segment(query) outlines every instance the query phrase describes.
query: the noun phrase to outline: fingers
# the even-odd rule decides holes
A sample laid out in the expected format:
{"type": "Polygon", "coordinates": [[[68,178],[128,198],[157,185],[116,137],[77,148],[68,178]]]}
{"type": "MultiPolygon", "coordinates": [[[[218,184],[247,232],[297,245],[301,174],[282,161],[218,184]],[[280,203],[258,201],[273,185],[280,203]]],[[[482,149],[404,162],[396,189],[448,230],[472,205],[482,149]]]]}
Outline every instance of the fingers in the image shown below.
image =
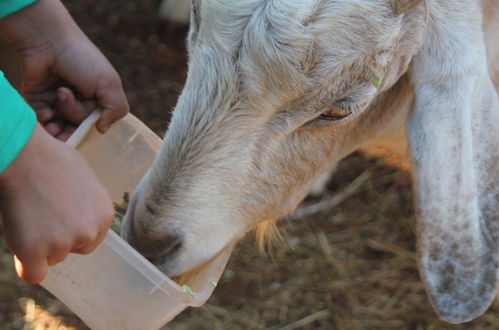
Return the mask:
{"type": "Polygon", "coordinates": [[[28,99],[30,104],[36,112],[38,120],[47,130],[52,135],[63,141],[67,140],[70,129],[66,129],[66,126],[74,127],[83,121],[91,113],[99,108],[102,110],[102,116],[99,120],[96,125],[99,132],[104,133],[109,129],[111,125],[124,116],[129,112],[129,106],[119,76],[116,73],[107,75],[112,79],[108,79],[106,83],[101,84],[97,90],[95,98],[81,98],[81,95],[77,96],[69,87],[59,87],[53,92],[46,92],[28,95],[28,99]]]}
{"type": "Polygon", "coordinates": [[[50,107],[46,107],[46,106],[36,110],[35,111],[37,116],[37,120],[43,125],[44,125],[54,118],[55,113],[54,112],[50,107]]]}
{"type": "Polygon", "coordinates": [[[41,250],[35,252],[35,253],[20,255],[14,255],[15,268],[18,275],[21,278],[32,284],[37,284],[43,281],[47,274],[49,266],[55,265],[63,261],[68,257],[69,253],[88,254],[94,251],[98,245],[102,243],[107,233],[107,229],[100,232],[94,237],[81,238],[80,243],[76,244],[72,249],[70,244],[55,246],[51,251],[49,256],[39,253],[41,250]]]}
{"type": "Polygon", "coordinates": [[[97,97],[99,105],[102,110],[102,116],[97,123],[96,126],[99,132],[104,133],[109,129],[111,125],[124,116],[129,113],[129,105],[119,77],[116,73],[108,84],[99,91],[97,97]]]}
{"type": "Polygon", "coordinates": [[[76,125],[66,125],[55,137],[59,140],[65,142],[69,139],[69,137],[73,134],[77,127],[76,125]]]}
{"type": "Polygon", "coordinates": [[[103,203],[100,209],[101,213],[99,224],[99,230],[96,236],[91,238],[92,239],[86,238],[80,239],[81,243],[74,248],[71,252],[82,254],[87,254],[93,252],[98,245],[100,245],[105,238],[110,227],[113,221],[115,214],[114,208],[111,200],[109,196],[106,198],[101,200],[102,204],[103,203]]]}
{"type": "Polygon", "coordinates": [[[55,137],[56,136],[60,134],[62,132],[64,124],[62,120],[53,120],[55,121],[48,122],[48,123],[44,125],[45,130],[51,135],[55,137]]]}
{"type": "Polygon", "coordinates": [[[59,235],[55,237],[44,242],[45,241],[36,238],[32,238],[30,244],[26,242],[20,241],[15,242],[15,248],[13,249],[16,272],[23,279],[34,284],[40,283],[45,277],[48,271],[48,266],[52,266],[65,260],[69,253],[72,245],[71,240],[66,237],[68,235],[59,235]]]}
{"type": "Polygon", "coordinates": [[[68,140],[69,137],[73,134],[77,127],[76,125],[69,124],[64,122],[61,120],[55,120],[47,123],[43,124],[45,129],[49,134],[53,136],[59,140],[64,142],[68,140]]]}
{"type": "Polygon", "coordinates": [[[35,284],[42,282],[46,275],[48,271],[48,266],[47,259],[43,257],[36,257],[26,258],[20,259],[15,254],[14,258],[15,268],[18,276],[30,283],[35,284]]]}
{"type": "Polygon", "coordinates": [[[97,107],[95,101],[82,100],[78,100],[73,92],[68,87],[59,87],[56,93],[45,93],[33,95],[30,104],[35,110],[38,120],[44,127],[48,133],[62,141],[66,141],[76,129],[78,124],[84,120],[97,107]]]}
{"type": "Polygon", "coordinates": [[[111,200],[109,196],[106,198],[101,200],[102,204],[103,203],[100,209],[101,213],[99,224],[99,230],[96,236],[92,237],[80,237],[79,244],[75,245],[71,252],[75,253],[84,254],[88,254],[94,251],[97,246],[100,245],[105,238],[110,227],[113,221],[115,214],[114,208],[111,200]]]}
{"type": "Polygon", "coordinates": [[[74,93],[69,88],[65,87],[60,87],[57,91],[58,109],[63,118],[67,121],[73,124],[78,124],[82,122],[92,112],[97,108],[96,102],[91,100],[77,100],[74,93]]]}
{"type": "Polygon", "coordinates": [[[99,233],[95,239],[89,242],[86,242],[82,244],[78,245],[73,248],[71,252],[73,253],[82,254],[89,254],[93,252],[97,247],[104,239],[107,233],[107,229],[100,232],[99,233]]]}
{"type": "Polygon", "coordinates": [[[69,254],[69,250],[67,249],[57,249],[59,250],[55,250],[51,255],[47,257],[47,262],[48,266],[52,266],[57,264],[65,260],[69,254]]]}

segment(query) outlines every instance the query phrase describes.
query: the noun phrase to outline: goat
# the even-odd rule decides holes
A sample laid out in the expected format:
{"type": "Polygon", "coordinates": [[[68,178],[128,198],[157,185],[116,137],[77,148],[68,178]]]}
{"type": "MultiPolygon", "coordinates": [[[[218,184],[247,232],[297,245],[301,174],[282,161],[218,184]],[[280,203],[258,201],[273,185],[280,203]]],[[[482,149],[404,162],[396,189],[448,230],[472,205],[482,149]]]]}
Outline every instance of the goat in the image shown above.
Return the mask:
{"type": "Polygon", "coordinates": [[[441,318],[453,323],[466,322],[483,313],[493,301],[497,285],[499,226],[499,56],[498,28],[499,2],[490,0],[248,0],[233,2],[218,0],[193,0],[192,5],[188,49],[188,77],[175,109],[158,156],[133,195],[123,226],[122,236],[168,275],[180,274],[212,257],[226,245],[239,238],[259,224],[277,219],[291,212],[305,196],[315,181],[348,154],[366,143],[405,130],[410,147],[417,206],[419,268],[431,301],[441,318]]]}

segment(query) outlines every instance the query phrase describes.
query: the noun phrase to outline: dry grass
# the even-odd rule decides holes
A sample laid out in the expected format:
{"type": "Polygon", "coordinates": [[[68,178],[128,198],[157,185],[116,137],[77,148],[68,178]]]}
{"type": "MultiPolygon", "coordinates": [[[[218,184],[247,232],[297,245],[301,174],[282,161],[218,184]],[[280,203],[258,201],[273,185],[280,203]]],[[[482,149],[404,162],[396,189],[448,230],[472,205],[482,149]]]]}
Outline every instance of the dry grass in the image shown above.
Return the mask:
{"type": "Polygon", "coordinates": [[[354,155],[343,162],[331,185],[332,191],[323,200],[333,200],[345,193],[347,187],[351,188],[355,179],[365,177],[363,184],[349,197],[332,209],[322,209],[317,213],[281,223],[288,246],[275,247],[272,259],[261,258],[250,239],[246,239],[234,255],[216,294],[205,307],[183,315],[169,325],[169,329],[205,329],[214,327],[221,329],[497,329],[499,324],[498,305],[494,306],[487,314],[466,325],[455,326],[439,321],[428,301],[418,274],[415,251],[415,222],[412,210],[412,192],[408,174],[387,167],[379,160],[367,158],[361,155],[354,155]]]}
{"type": "MultiPolygon", "coordinates": [[[[417,271],[411,185],[407,174],[385,166],[382,161],[358,154],[350,157],[342,163],[330,186],[329,193],[321,198],[325,207],[301,217],[294,216],[279,224],[285,243],[274,247],[272,257],[261,256],[252,237],[247,237],[237,247],[213,297],[202,308],[187,310],[164,329],[498,329],[499,315],[497,305],[475,321],[463,326],[455,326],[439,321],[429,304],[417,271]],[[340,203],[331,203],[331,210],[326,204],[341,199],[340,203]]],[[[25,324],[66,324],[77,329],[86,329],[74,316],[44,291],[16,280],[12,270],[6,270],[11,258],[2,253],[0,288],[0,320],[3,329],[22,329],[25,324]],[[41,308],[27,316],[26,302],[30,302],[32,312],[34,300],[41,308]]],[[[46,327],[27,327],[26,329],[50,329],[46,327]]],[[[317,205],[317,201],[307,201],[308,205],[317,205]]]]}
{"type": "MultiPolygon", "coordinates": [[[[214,294],[204,307],[185,311],[164,329],[370,329],[499,329],[499,305],[495,305],[483,316],[464,326],[455,326],[440,322],[429,304],[418,274],[415,256],[415,222],[413,212],[411,184],[408,175],[389,166],[379,159],[356,154],[343,161],[319,207],[314,213],[313,206],[301,211],[279,225],[285,244],[275,246],[271,257],[261,256],[252,237],[247,237],[238,245],[214,294]]],[[[154,18],[154,0],[66,0],[67,4],[79,23],[110,59],[122,76],[134,113],[160,134],[165,127],[168,113],[181,89],[185,72],[183,49],[177,45],[184,36],[166,32],[154,18]]],[[[0,242],[0,329],[59,329],[63,326],[76,329],[87,329],[75,316],[43,289],[23,283],[14,276],[11,257],[0,242]]],[[[307,201],[308,205],[319,201],[307,201]]]]}

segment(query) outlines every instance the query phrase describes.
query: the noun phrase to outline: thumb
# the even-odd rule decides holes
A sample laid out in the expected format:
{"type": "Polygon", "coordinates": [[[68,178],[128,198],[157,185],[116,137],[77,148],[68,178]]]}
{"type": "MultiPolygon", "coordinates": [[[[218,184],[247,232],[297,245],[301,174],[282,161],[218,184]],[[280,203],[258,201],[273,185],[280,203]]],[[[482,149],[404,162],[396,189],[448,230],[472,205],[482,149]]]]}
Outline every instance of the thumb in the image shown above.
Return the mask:
{"type": "Polygon", "coordinates": [[[97,97],[98,104],[102,110],[102,116],[99,120],[96,125],[99,132],[104,133],[108,130],[113,123],[126,115],[129,111],[129,105],[119,77],[116,75],[113,80],[108,83],[104,89],[103,87],[97,97]]]}
{"type": "Polygon", "coordinates": [[[35,284],[42,282],[45,277],[48,271],[48,264],[46,259],[34,259],[21,261],[15,254],[14,257],[15,268],[17,273],[19,277],[25,280],[30,283],[35,284]]]}

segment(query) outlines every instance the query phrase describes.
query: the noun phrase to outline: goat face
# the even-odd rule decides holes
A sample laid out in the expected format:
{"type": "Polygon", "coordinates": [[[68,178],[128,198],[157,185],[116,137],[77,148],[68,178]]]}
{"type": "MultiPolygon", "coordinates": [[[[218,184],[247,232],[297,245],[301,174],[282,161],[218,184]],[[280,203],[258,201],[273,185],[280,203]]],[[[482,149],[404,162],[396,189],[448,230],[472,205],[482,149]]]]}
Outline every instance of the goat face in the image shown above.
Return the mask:
{"type": "MultiPolygon", "coordinates": [[[[291,211],[304,196],[316,178],[355,148],[390,127],[405,120],[412,153],[417,206],[419,267],[432,303],[442,318],[455,323],[465,322],[483,313],[493,301],[497,284],[499,225],[499,101],[487,65],[486,45],[482,25],[482,9],[477,1],[433,0],[244,0],[237,3],[219,0],[193,0],[189,41],[189,70],[186,85],[179,99],[162,147],[153,165],[134,194],[123,227],[123,236],[167,274],[180,274],[213,256],[225,246],[263,221],[272,221],[291,211]]],[[[499,12],[498,2],[484,0],[483,5],[499,12]]]]}
{"type": "Polygon", "coordinates": [[[250,0],[235,2],[203,0],[193,2],[188,48],[189,65],[187,82],[177,104],[162,147],[152,167],[133,196],[124,225],[123,236],[165,272],[171,275],[180,274],[213,256],[231,241],[238,238],[262,221],[277,219],[292,211],[307,193],[315,178],[378,131],[395,116],[369,106],[380,92],[394,83],[406,69],[410,58],[420,44],[421,32],[411,20],[396,14],[388,1],[326,1],[304,0],[272,1],[250,0]]]}

